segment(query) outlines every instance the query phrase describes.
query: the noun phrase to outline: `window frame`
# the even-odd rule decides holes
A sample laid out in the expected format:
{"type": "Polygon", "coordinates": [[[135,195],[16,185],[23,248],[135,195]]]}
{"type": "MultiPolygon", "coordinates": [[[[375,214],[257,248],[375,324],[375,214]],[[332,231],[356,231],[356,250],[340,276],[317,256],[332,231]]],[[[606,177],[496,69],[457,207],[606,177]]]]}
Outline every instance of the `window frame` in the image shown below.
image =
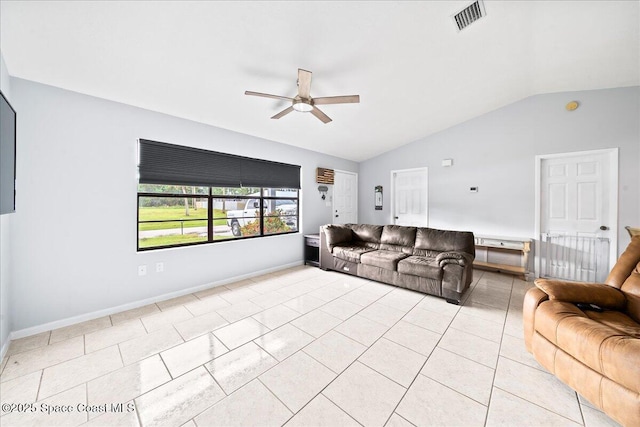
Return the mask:
{"type": "MultiPolygon", "coordinates": [[[[137,192],[137,209],[136,244],[137,252],[143,252],[153,250],[183,247],[242,240],[300,233],[300,189],[288,189],[296,192],[296,196],[273,196],[265,195],[265,190],[273,189],[269,187],[253,187],[259,190],[260,195],[235,195],[213,194],[213,188],[229,188],[227,187],[207,187],[207,194],[195,194],[137,192]],[[259,234],[246,236],[233,236],[219,240],[214,239],[214,221],[221,218],[214,218],[213,204],[215,199],[240,200],[258,199],[260,214],[257,218],[259,222],[259,234]],[[146,247],[140,247],[140,224],[151,223],[159,223],[184,222],[207,221],[207,239],[203,241],[146,247]],[[140,220],[140,197],[188,199],[207,199],[207,218],[166,220],[140,220]],[[278,200],[295,200],[296,206],[296,214],[282,214],[278,217],[295,217],[295,230],[283,232],[265,234],[264,221],[266,216],[264,208],[267,202],[272,200],[275,204],[278,200]]],[[[229,217],[225,215],[224,220],[228,223],[229,217]]]]}

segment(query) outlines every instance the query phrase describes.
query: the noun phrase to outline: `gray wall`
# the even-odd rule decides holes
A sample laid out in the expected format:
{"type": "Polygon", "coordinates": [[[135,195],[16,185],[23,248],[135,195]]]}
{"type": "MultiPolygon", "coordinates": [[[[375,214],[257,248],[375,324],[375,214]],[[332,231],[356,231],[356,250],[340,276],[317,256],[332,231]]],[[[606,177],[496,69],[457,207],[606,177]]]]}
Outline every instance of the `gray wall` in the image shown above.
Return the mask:
{"type": "Polygon", "coordinates": [[[640,175],[638,167],[640,156],[640,87],[558,93],[533,96],[381,155],[360,164],[359,187],[359,222],[381,224],[390,222],[390,170],[428,166],[429,190],[429,226],[434,228],[468,230],[481,234],[524,237],[534,237],[535,171],[535,155],[619,147],[619,250],[623,250],[629,241],[624,225],[640,225],[640,175]],[[378,212],[373,209],[374,185],[384,185],[384,209],[378,212]],[[567,112],[563,106],[571,100],[580,101],[580,108],[573,112],[567,112]],[[441,167],[441,161],[446,158],[453,158],[453,167],[441,167]],[[479,186],[479,193],[469,193],[469,186],[479,186]]]}
{"type": "MultiPolygon", "coordinates": [[[[319,225],[331,221],[331,209],[320,198],[316,190],[315,168],[319,166],[359,172],[359,222],[388,223],[390,170],[429,166],[430,227],[469,230],[484,234],[533,236],[534,223],[534,155],[615,147],[620,147],[620,225],[637,224],[640,217],[640,177],[637,166],[640,155],[640,91],[639,87],[534,96],[364,162],[357,163],[205,125],[24,80],[9,77],[3,66],[0,85],[4,93],[11,83],[11,101],[18,112],[18,212],[0,217],[2,322],[1,327],[3,344],[9,330],[18,331],[202,285],[302,261],[302,234],[136,253],[136,139],[146,138],[302,165],[302,228],[305,233],[315,232],[319,225]],[[384,211],[373,210],[373,186],[385,186],[384,211]],[[563,106],[573,98],[581,102],[581,108],[571,114],[563,106]],[[139,278],[136,266],[146,263],[149,275],[139,278]],[[454,158],[453,168],[441,168],[442,158],[454,158]],[[155,273],[154,264],[160,261],[165,263],[164,273],[155,273]],[[467,191],[471,185],[481,188],[475,195],[467,191]]],[[[620,248],[629,241],[620,228],[620,248]]]]}
{"type": "MultiPolygon", "coordinates": [[[[10,313],[10,295],[9,291],[10,287],[10,269],[11,265],[10,258],[10,224],[13,214],[0,215],[0,359],[7,350],[8,338],[11,330],[10,313]]],[[[10,79],[1,51],[0,54],[0,89],[7,99],[12,102],[10,86],[10,79]]]]}
{"type": "Polygon", "coordinates": [[[12,77],[11,83],[14,106],[19,113],[18,131],[19,135],[17,171],[20,191],[18,208],[12,223],[13,283],[11,297],[13,329],[19,330],[202,285],[294,263],[303,263],[303,235],[297,234],[136,253],[137,138],[144,138],[302,165],[301,227],[305,233],[317,232],[319,225],[331,221],[331,209],[320,199],[315,182],[315,170],[318,166],[358,172],[357,163],[185,120],[12,77]],[[148,266],[148,276],[138,277],[137,268],[141,263],[148,266]],[[164,273],[155,273],[155,262],[164,262],[164,273]]]}

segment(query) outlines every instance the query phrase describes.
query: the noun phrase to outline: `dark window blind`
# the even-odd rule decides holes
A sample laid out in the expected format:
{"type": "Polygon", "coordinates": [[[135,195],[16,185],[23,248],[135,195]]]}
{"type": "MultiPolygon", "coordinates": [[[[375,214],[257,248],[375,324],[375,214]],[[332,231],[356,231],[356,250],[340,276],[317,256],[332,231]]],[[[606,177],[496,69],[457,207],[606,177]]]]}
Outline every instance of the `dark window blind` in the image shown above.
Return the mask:
{"type": "Polygon", "coordinates": [[[164,184],[221,187],[245,187],[300,188],[300,166],[245,157],[190,147],[139,139],[139,182],[147,184],[164,184]]]}

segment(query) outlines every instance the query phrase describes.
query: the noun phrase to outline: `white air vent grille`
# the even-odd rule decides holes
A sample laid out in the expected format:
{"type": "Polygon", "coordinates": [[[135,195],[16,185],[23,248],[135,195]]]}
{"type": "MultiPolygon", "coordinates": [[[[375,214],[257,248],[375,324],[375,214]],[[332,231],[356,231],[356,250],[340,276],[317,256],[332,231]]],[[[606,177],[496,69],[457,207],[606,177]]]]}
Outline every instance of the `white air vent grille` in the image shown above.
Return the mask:
{"type": "Polygon", "coordinates": [[[482,17],[486,15],[486,13],[482,1],[478,0],[467,7],[455,15],[453,17],[459,31],[465,28],[482,17]]]}

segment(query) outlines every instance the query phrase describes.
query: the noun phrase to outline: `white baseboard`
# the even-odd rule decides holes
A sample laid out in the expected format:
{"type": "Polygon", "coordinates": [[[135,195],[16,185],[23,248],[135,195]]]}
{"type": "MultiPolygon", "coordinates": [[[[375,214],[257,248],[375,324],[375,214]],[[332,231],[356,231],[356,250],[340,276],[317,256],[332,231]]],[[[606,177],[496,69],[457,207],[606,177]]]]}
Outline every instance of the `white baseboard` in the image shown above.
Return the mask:
{"type": "Polygon", "coordinates": [[[189,288],[121,305],[76,316],[47,323],[11,332],[7,341],[1,351],[2,358],[8,349],[10,341],[82,322],[151,304],[168,299],[173,298],[211,288],[277,271],[298,266],[303,265],[304,261],[295,262],[250,273],[189,288]]]}
{"type": "Polygon", "coordinates": [[[9,334],[8,338],[5,343],[4,343],[0,349],[0,362],[3,361],[6,354],[8,350],[10,344],[11,338],[11,334],[9,334]]]}

